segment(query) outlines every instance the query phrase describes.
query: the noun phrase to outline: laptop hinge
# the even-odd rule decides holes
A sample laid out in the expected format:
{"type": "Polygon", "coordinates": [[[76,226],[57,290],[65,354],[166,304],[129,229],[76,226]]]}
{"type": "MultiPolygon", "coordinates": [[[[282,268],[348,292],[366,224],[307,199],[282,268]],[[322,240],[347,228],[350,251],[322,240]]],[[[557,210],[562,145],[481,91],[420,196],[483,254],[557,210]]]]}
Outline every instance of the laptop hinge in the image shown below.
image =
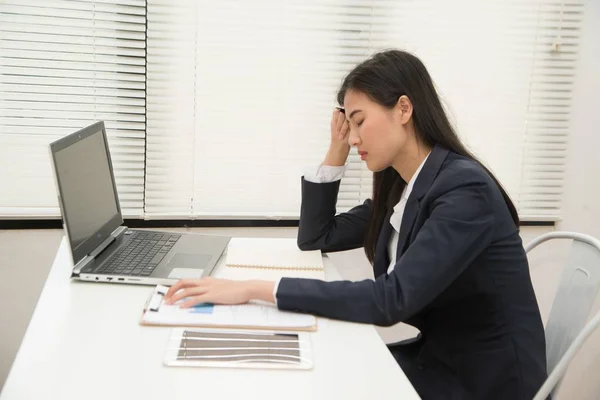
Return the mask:
{"type": "Polygon", "coordinates": [[[112,232],[107,239],[106,239],[99,245],[88,255],[76,264],[73,270],[73,276],[78,276],[82,270],[113,242],[126,232],[128,228],[125,226],[120,226],[112,232]]]}
{"type": "Polygon", "coordinates": [[[89,256],[86,256],[80,261],[76,264],[72,272],[72,276],[77,277],[75,276],[79,276],[81,272],[93,259],[95,258],[88,255],[89,256]]]}

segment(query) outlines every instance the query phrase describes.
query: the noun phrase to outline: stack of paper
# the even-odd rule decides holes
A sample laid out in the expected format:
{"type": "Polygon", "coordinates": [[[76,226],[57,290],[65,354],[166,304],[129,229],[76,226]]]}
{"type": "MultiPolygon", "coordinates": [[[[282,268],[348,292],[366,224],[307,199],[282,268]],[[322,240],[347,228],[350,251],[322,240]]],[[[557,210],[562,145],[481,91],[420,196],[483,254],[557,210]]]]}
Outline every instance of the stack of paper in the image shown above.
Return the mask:
{"type": "Polygon", "coordinates": [[[145,308],[141,323],[145,325],[188,326],[205,327],[275,329],[316,330],[316,317],[306,314],[302,314],[278,310],[274,305],[248,304],[228,306],[224,305],[200,304],[194,307],[182,309],[179,304],[169,305],[164,303],[163,296],[169,288],[159,285],[154,290],[145,308]]]}

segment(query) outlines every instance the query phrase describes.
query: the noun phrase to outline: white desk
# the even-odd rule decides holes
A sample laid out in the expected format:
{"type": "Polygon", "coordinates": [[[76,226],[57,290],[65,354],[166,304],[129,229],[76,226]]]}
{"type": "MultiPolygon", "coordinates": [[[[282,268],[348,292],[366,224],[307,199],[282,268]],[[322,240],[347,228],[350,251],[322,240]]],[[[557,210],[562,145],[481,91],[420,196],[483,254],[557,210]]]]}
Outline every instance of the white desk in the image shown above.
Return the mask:
{"type": "MultiPolygon", "coordinates": [[[[300,399],[367,399],[380,398],[419,399],[415,391],[372,326],[349,323],[319,318],[319,330],[311,335],[315,361],[315,367],[309,371],[234,369],[181,368],[163,366],[161,361],[171,329],[156,327],[139,326],[140,313],[152,287],[71,282],[68,248],[63,240],[25,336],[0,397],[1,400],[68,399],[158,399],[162,400],[181,399],[300,399]]],[[[325,258],[327,279],[339,279],[339,275],[329,260],[325,258]]]]}

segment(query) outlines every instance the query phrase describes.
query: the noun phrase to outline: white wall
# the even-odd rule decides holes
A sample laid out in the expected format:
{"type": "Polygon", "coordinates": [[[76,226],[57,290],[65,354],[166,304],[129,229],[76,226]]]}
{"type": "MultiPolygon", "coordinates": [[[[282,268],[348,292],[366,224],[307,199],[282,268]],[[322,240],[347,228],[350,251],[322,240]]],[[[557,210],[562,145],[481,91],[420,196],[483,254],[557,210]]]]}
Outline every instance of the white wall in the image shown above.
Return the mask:
{"type": "Polygon", "coordinates": [[[569,141],[563,200],[563,219],[557,227],[562,230],[570,230],[582,232],[600,238],[600,81],[600,0],[588,0],[586,6],[577,74],[574,89],[571,113],[571,129],[569,141]]]}

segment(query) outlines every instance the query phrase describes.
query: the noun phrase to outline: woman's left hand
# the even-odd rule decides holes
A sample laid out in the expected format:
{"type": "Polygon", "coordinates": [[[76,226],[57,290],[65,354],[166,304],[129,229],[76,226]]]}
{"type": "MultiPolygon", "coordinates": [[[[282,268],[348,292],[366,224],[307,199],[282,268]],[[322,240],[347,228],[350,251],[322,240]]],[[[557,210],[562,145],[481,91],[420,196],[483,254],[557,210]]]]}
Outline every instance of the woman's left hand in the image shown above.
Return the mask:
{"type": "Polygon", "coordinates": [[[273,282],[263,281],[237,281],[209,277],[201,279],[188,279],[179,281],[169,289],[165,296],[165,300],[167,304],[173,304],[182,299],[187,299],[181,305],[182,308],[188,308],[200,303],[225,304],[229,305],[246,303],[252,299],[259,299],[267,301],[274,302],[272,291],[273,291],[273,282]]]}

